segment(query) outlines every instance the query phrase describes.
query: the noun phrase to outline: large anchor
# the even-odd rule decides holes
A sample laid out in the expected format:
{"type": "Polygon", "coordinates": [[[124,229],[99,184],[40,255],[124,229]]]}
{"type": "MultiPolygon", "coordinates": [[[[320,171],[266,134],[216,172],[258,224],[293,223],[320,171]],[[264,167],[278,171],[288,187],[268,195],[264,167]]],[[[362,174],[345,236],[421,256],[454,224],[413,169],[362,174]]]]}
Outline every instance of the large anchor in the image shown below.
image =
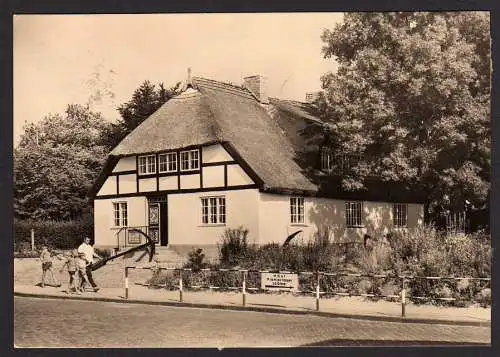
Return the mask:
{"type": "Polygon", "coordinates": [[[148,235],[140,229],[133,228],[128,231],[138,232],[137,233],[141,234],[145,237],[147,241],[146,243],[132,248],[126,251],[119,253],[115,255],[98,261],[90,266],[90,270],[93,271],[98,269],[104,266],[107,262],[122,256],[128,254],[144,249],[146,249],[146,253],[137,259],[140,260],[147,252],[149,255],[149,262],[151,262],[155,254],[155,241],[148,235]]]}

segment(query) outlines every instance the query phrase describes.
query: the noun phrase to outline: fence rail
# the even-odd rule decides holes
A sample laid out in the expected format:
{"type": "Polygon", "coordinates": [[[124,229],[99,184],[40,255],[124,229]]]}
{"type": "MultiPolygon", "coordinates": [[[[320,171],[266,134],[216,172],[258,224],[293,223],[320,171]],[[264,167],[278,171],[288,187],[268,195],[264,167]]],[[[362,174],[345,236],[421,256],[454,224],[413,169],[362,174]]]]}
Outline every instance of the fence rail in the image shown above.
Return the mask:
{"type": "MultiPolygon", "coordinates": [[[[458,299],[449,297],[413,296],[406,296],[406,288],[412,280],[421,279],[432,281],[439,280],[455,280],[486,281],[491,283],[491,277],[464,277],[446,276],[442,277],[436,276],[421,276],[378,274],[367,274],[332,272],[311,272],[307,271],[303,272],[242,269],[213,269],[207,268],[201,269],[179,268],[164,267],[158,266],[146,267],[126,266],[124,273],[124,281],[125,299],[129,299],[129,270],[139,269],[157,271],[172,271],[179,272],[178,284],[176,287],[179,292],[179,301],[183,302],[183,295],[185,288],[183,281],[183,273],[188,272],[228,272],[241,273],[242,279],[242,286],[234,286],[224,287],[209,285],[193,285],[189,287],[192,289],[218,289],[237,290],[242,292],[242,305],[246,307],[246,299],[247,291],[268,291],[265,289],[247,286],[247,277],[249,273],[266,273],[287,274],[310,275],[316,278],[312,290],[295,290],[292,292],[302,294],[313,294],[315,299],[316,311],[320,311],[320,297],[329,295],[346,296],[355,296],[375,298],[387,298],[400,300],[401,306],[401,316],[405,318],[406,312],[406,305],[407,299],[453,301],[458,299]],[[400,294],[379,294],[340,292],[321,291],[321,287],[322,277],[339,277],[343,276],[352,277],[377,279],[390,278],[399,280],[401,285],[400,294]]],[[[154,284],[140,284],[146,286],[162,286],[154,284]]]]}

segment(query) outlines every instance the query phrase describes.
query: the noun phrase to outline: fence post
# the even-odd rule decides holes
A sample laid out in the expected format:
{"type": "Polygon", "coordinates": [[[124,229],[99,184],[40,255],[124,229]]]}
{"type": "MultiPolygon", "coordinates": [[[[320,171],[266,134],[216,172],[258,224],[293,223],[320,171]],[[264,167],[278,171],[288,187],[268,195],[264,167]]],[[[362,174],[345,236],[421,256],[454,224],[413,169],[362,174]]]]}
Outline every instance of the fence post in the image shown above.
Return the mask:
{"type": "Polygon", "coordinates": [[[179,301],[182,302],[183,302],[183,283],[182,274],[183,270],[181,268],[179,271],[179,301]]]}
{"type": "Polygon", "coordinates": [[[125,268],[125,299],[128,299],[129,295],[129,291],[128,276],[128,269],[130,268],[126,267],[125,268]]]}
{"type": "Polygon", "coordinates": [[[246,306],[246,271],[241,272],[243,273],[242,291],[242,305],[245,306],[246,306]]]}
{"type": "Polygon", "coordinates": [[[402,283],[401,300],[402,317],[405,317],[405,309],[406,299],[405,282],[405,278],[403,275],[402,279],[402,283]]]}
{"type": "Polygon", "coordinates": [[[320,278],[321,276],[319,272],[317,274],[316,294],[316,311],[319,311],[319,307],[320,291],[320,278]]]}
{"type": "Polygon", "coordinates": [[[32,227],[31,232],[31,250],[34,251],[35,249],[35,239],[34,230],[32,227]]]}

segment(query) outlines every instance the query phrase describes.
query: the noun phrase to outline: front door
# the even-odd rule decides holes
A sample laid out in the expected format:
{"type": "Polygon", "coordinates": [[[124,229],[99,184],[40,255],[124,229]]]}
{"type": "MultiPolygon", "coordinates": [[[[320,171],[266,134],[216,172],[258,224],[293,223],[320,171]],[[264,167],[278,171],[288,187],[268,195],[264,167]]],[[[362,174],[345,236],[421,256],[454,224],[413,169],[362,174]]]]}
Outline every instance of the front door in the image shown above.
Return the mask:
{"type": "Polygon", "coordinates": [[[155,241],[159,245],[163,246],[167,246],[168,242],[168,206],[167,201],[162,201],[158,202],[149,202],[149,216],[148,227],[149,234],[155,241]]]}

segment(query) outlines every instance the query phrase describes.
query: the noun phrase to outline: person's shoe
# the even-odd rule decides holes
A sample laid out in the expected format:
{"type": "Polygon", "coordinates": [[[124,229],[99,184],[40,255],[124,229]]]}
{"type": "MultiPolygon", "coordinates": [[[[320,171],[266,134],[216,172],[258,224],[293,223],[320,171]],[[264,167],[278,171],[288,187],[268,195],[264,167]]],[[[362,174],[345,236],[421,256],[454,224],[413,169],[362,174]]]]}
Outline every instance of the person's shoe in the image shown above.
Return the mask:
{"type": "Polygon", "coordinates": [[[94,292],[98,292],[100,289],[99,287],[94,287],[94,292]]]}

